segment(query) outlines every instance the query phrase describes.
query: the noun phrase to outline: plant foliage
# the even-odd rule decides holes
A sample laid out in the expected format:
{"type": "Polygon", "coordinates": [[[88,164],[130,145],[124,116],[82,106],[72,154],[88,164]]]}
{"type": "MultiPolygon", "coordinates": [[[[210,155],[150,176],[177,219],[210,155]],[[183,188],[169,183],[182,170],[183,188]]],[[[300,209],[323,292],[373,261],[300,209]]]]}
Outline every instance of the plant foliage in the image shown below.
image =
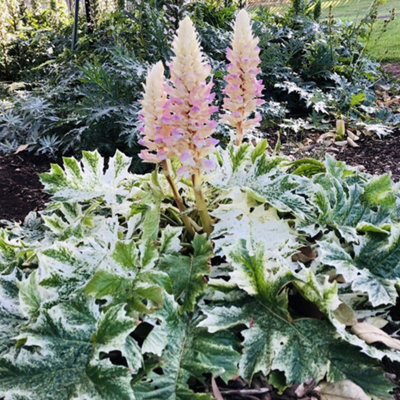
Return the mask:
{"type": "MultiPolygon", "coordinates": [[[[0,322],[1,328],[0,395],[10,399],[212,399],[211,392],[194,390],[193,379],[203,382],[208,373],[227,382],[239,374],[249,381],[259,374],[265,375],[279,388],[313,379],[330,382],[350,380],[375,399],[389,399],[392,386],[379,365],[383,357],[400,360],[396,350],[365,342],[348,328],[366,317],[390,318],[390,309],[398,297],[396,287],[399,277],[399,193],[388,177],[374,178],[329,157],[312,172],[299,173],[287,160],[255,150],[244,144],[238,151],[218,149],[216,170],[205,177],[211,214],[216,221],[211,238],[197,233],[190,244],[163,174],[134,175],[127,172],[131,160],[119,152],[111,158],[105,171],[102,157],[96,152],[85,152],[81,164],[72,158],[65,158],[63,168],[55,166],[41,178],[53,200],[40,215],[30,214],[23,225],[10,225],[0,231],[0,322]]],[[[178,185],[190,211],[194,199],[184,178],[178,185]]]]}

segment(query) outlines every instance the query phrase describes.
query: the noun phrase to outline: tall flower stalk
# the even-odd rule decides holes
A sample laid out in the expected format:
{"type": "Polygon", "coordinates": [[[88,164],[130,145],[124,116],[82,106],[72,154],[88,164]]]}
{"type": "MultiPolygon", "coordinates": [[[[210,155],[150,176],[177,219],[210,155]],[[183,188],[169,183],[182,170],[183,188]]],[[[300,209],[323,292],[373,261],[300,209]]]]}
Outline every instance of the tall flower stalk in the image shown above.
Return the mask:
{"type": "Polygon", "coordinates": [[[241,145],[244,134],[248,131],[258,126],[261,120],[260,114],[255,112],[257,107],[265,102],[261,98],[263,88],[262,81],[257,79],[257,75],[261,72],[259,65],[261,61],[259,57],[260,49],[258,46],[259,39],[254,37],[252,32],[251,23],[248,13],[243,8],[238,14],[236,19],[231,49],[227,48],[227,58],[230,62],[227,66],[228,73],[224,78],[227,83],[225,90],[224,107],[225,113],[221,120],[236,129],[235,145],[241,145]],[[255,116],[250,118],[254,112],[255,116]]]}
{"type": "Polygon", "coordinates": [[[140,129],[143,137],[138,143],[147,148],[141,151],[139,156],[146,162],[161,164],[164,173],[173,193],[178,208],[182,215],[182,219],[186,228],[191,235],[194,235],[194,231],[190,221],[187,215],[183,214],[186,210],[185,206],[177,188],[171,170],[170,159],[175,153],[169,148],[168,144],[171,137],[171,127],[163,123],[162,121],[166,114],[165,107],[167,100],[167,96],[164,87],[164,69],[162,63],[158,62],[151,70],[148,75],[144,87],[143,99],[141,101],[142,108],[139,119],[144,123],[140,129]]]}
{"type": "MultiPolygon", "coordinates": [[[[218,124],[211,116],[219,109],[211,104],[216,94],[211,93],[213,85],[212,79],[208,80],[211,72],[211,67],[204,59],[192,21],[187,17],[180,24],[172,45],[174,54],[170,65],[170,84],[164,83],[163,75],[164,71],[161,62],[155,65],[147,78],[140,117],[144,124],[142,130],[143,138],[139,141],[146,149],[142,150],[140,157],[145,161],[161,164],[172,189],[177,203],[180,210],[184,209],[184,205],[172,178],[170,160],[174,158],[178,158],[181,164],[177,174],[191,179],[195,196],[196,208],[202,222],[203,230],[210,235],[212,231],[212,221],[209,215],[202,189],[202,177],[203,173],[213,168],[213,162],[207,157],[214,152],[218,141],[211,136],[218,124]]],[[[188,217],[184,214],[183,219],[187,228],[193,230],[188,217]]]]}
{"type": "Polygon", "coordinates": [[[194,26],[190,18],[186,17],[180,24],[172,45],[174,54],[170,66],[170,85],[165,85],[165,89],[168,95],[168,99],[164,107],[166,113],[163,117],[163,121],[171,130],[169,147],[179,159],[182,165],[176,173],[191,178],[195,195],[196,205],[204,231],[210,234],[212,230],[212,221],[209,215],[202,191],[202,174],[213,167],[213,162],[206,157],[213,153],[218,140],[211,137],[217,125],[216,121],[210,118],[219,109],[211,104],[215,96],[211,91],[213,84],[212,80],[206,82],[211,72],[211,67],[205,60],[201,50],[194,26]]]}

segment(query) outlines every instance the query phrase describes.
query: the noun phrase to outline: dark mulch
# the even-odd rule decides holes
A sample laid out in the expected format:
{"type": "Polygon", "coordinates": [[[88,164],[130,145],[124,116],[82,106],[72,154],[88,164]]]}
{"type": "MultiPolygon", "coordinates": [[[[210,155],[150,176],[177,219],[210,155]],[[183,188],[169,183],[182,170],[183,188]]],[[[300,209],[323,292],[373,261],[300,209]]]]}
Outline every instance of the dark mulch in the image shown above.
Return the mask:
{"type": "MultiPolygon", "coordinates": [[[[45,157],[37,157],[24,153],[0,156],[0,219],[6,219],[18,221],[22,221],[29,212],[42,209],[49,197],[42,192],[43,188],[39,180],[38,174],[49,170],[51,161],[45,157]]],[[[338,159],[351,165],[361,167],[364,171],[374,174],[392,173],[393,180],[400,181],[400,129],[392,135],[381,139],[376,136],[362,136],[358,142],[359,147],[355,148],[347,145],[342,147],[333,145],[326,148],[318,142],[319,135],[309,136],[307,145],[299,148],[298,143],[289,142],[283,145],[282,150],[284,154],[292,154],[295,158],[306,157],[323,158],[326,151],[332,154],[338,159]]],[[[274,138],[270,138],[271,146],[274,138]]]]}
{"type": "Polygon", "coordinates": [[[25,153],[20,153],[4,156],[0,156],[0,219],[6,219],[18,221],[22,221],[30,211],[36,211],[42,209],[49,197],[43,192],[43,188],[38,178],[38,174],[49,170],[50,162],[46,157],[35,157],[25,153]]]}
{"type": "Polygon", "coordinates": [[[355,148],[347,146],[339,150],[335,157],[338,159],[344,161],[351,165],[356,165],[363,166],[365,171],[374,174],[392,173],[393,180],[400,181],[400,129],[394,133],[394,134],[381,139],[376,136],[362,136],[357,143],[361,147],[355,148]]]}
{"type": "Polygon", "coordinates": [[[387,64],[383,65],[384,69],[395,77],[395,78],[400,79],[400,64],[396,63],[390,63],[392,64],[387,64]]]}
{"type": "MultiPolygon", "coordinates": [[[[296,159],[303,158],[314,158],[323,160],[327,152],[340,161],[344,161],[350,165],[359,167],[362,171],[377,175],[391,172],[393,181],[400,181],[400,130],[397,130],[389,136],[380,138],[376,135],[370,136],[361,135],[357,143],[359,147],[352,147],[349,145],[341,145],[334,143],[328,146],[319,140],[321,135],[317,133],[311,134],[299,141],[293,141],[289,138],[283,138],[282,152],[296,159]]],[[[270,138],[270,144],[274,145],[274,138],[270,138]]]]}

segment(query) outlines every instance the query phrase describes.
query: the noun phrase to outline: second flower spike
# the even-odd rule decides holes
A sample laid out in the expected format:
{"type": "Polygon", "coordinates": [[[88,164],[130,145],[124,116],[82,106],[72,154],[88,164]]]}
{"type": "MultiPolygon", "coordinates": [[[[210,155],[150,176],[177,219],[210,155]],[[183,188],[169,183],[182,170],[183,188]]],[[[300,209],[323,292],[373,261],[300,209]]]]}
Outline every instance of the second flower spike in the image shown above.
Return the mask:
{"type": "Polygon", "coordinates": [[[261,72],[259,65],[261,61],[259,57],[260,49],[258,46],[259,39],[254,37],[251,28],[251,21],[247,12],[243,9],[238,13],[235,25],[232,47],[227,49],[227,58],[230,62],[227,67],[228,73],[225,78],[227,85],[225,89],[224,108],[225,113],[221,121],[228,124],[236,129],[235,145],[240,145],[242,141],[245,132],[258,126],[261,120],[261,116],[257,113],[252,117],[256,110],[257,106],[262,105],[264,102],[261,98],[263,88],[262,81],[257,79],[257,75],[261,72]]]}

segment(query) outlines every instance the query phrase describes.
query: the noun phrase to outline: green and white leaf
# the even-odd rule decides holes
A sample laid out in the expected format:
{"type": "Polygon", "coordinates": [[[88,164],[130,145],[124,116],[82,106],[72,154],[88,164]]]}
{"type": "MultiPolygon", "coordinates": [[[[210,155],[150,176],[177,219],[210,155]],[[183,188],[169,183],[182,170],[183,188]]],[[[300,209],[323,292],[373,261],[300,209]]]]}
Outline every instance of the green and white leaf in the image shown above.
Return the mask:
{"type": "Polygon", "coordinates": [[[182,311],[194,311],[196,300],[206,287],[206,277],[210,272],[209,260],[212,254],[212,249],[211,244],[205,234],[195,236],[192,243],[193,251],[193,255],[189,256],[184,256],[178,253],[174,254],[168,254],[163,256],[160,261],[160,269],[169,275],[171,281],[173,293],[176,299],[181,305],[182,311]]]}
{"type": "Polygon", "coordinates": [[[240,332],[244,338],[243,344],[244,348],[240,364],[240,374],[247,379],[251,379],[256,373],[260,372],[267,375],[273,371],[283,371],[288,385],[306,381],[312,377],[318,382],[326,377],[331,382],[348,379],[359,385],[368,393],[380,399],[390,399],[390,391],[392,386],[374,360],[361,353],[359,349],[337,338],[335,329],[329,322],[320,320],[304,319],[289,321],[260,302],[249,302],[243,307],[220,307],[210,308],[206,313],[207,318],[199,325],[206,326],[211,333],[225,330],[235,326],[244,325],[248,327],[240,332]]]}
{"type": "MultiPolygon", "coordinates": [[[[134,386],[135,395],[138,400],[150,399],[155,400],[213,400],[209,394],[196,394],[188,387],[188,381],[191,376],[197,377],[200,381],[204,379],[203,374],[210,373],[215,377],[219,376],[226,381],[237,374],[237,364],[239,360],[239,354],[235,349],[237,345],[234,335],[227,333],[222,333],[211,335],[206,329],[197,327],[198,318],[189,314],[181,314],[179,306],[171,296],[166,296],[163,309],[154,316],[160,319],[162,329],[167,333],[167,344],[161,355],[161,363],[162,373],[152,372],[141,382],[134,386]]],[[[157,348],[154,352],[159,352],[157,348]]]]}
{"type": "Polygon", "coordinates": [[[389,177],[374,178],[369,181],[359,173],[346,169],[343,163],[335,161],[331,156],[327,155],[325,162],[326,173],[314,176],[312,180],[314,185],[307,188],[310,202],[315,205],[316,210],[297,223],[297,228],[313,236],[328,229],[337,229],[347,242],[357,242],[358,238],[357,231],[373,230],[385,233],[390,223],[394,222],[393,213],[395,202],[394,194],[389,177]]]}
{"type": "Polygon", "coordinates": [[[353,291],[366,293],[373,307],[385,304],[395,304],[397,296],[396,285],[400,277],[400,225],[393,225],[389,236],[385,234],[369,232],[359,238],[359,244],[354,245],[354,256],[345,250],[337,241],[330,239],[319,242],[319,256],[318,261],[323,265],[331,266],[335,268],[337,274],[342,274],[346,281],[351,284],[353,291]]]}
{"type": "Polygon", "coordinates": [[[64,158],[64,170],[56,164],[53,164],[50,172],[41,174],[41,180],[45,187],[45,190],[53,195],[53,201],[85,201],[97,198],[104,199],[109,205],[120,204],[121,200],[127,197],[129,193],[129,188],[127,188],[127,180],[134,178],[128,171],[132,159],[117,151],[114,157],[110,158],[107,170],[104,173],[104,160],[97,151],[94,152],[83,152],[83,156],[80,164],[75,158],[64,158]]]}
{"type": "Polygon", "coordinates": [[[290,228],[288,221],[279,218],[276,210],[271,207],[266,210],[264,205],[259,205],[244,192],[238,188],[233,188],[230,192],[226,194],[226,198],[232,199],[232,202],[228,204],[222,204],[211,214],[219,220],[214,226],[214,230],[212,236],[215,246],[214,251],[218,254],[222,252],[225,256],[242,240],[246,241],[249,247],[249,252],[254,252],[260,242],[263,244],[265,251],[269,253],[269,258],[283,260],[290,263],[290,257],[300,245],[297,241],[297,236],[295,231],[290,228]]]}
{"type": "Polygon", "coordinates": [[[22,348],[4,355],[0,360],[0,395],[6,395],[8,399],[30,399],[34,398],[40,400],[76,399],[101,400],[119,399],[134,400],[135,398],[130,387],[131,376],[127,368],[113,365],[107,360],[101,361],[94,356],[95,352],[91,339],[96,330],[96,320],[98,312],[95,306],[72,300],[70,304],[58,305],[47,311],[42,312],[36,323],[30,325],[29,329],[18,337],[23,344],[22,348]]]}
{"type": "Polygon", "coordinates": [[[20,326],[26,322],[26,320],[20,306],[18,294],[18,284],[19,280],[17,277],[17,270],[14,270],[13,272],[7,275],[0,275],[0,355],[9,349],[15,342],[19,332],[20,326]]]}
{"type": "Polygon", "coordinates": [[[92,337],[92,341],[96,344],[96,357],[99,357],[101,352],[108,353],[114,350],[118,350],[122,352],[122,355],[126,358],[129,368],[137,372],[142,365],[143,359],[139,345],[137,343],[130,335],[136,327],[136,322],[133,318],[126,316],[125,306],[120,304],[110,308],[103,314],[102,314],[97,322],[96,334],[92,337]]]}

